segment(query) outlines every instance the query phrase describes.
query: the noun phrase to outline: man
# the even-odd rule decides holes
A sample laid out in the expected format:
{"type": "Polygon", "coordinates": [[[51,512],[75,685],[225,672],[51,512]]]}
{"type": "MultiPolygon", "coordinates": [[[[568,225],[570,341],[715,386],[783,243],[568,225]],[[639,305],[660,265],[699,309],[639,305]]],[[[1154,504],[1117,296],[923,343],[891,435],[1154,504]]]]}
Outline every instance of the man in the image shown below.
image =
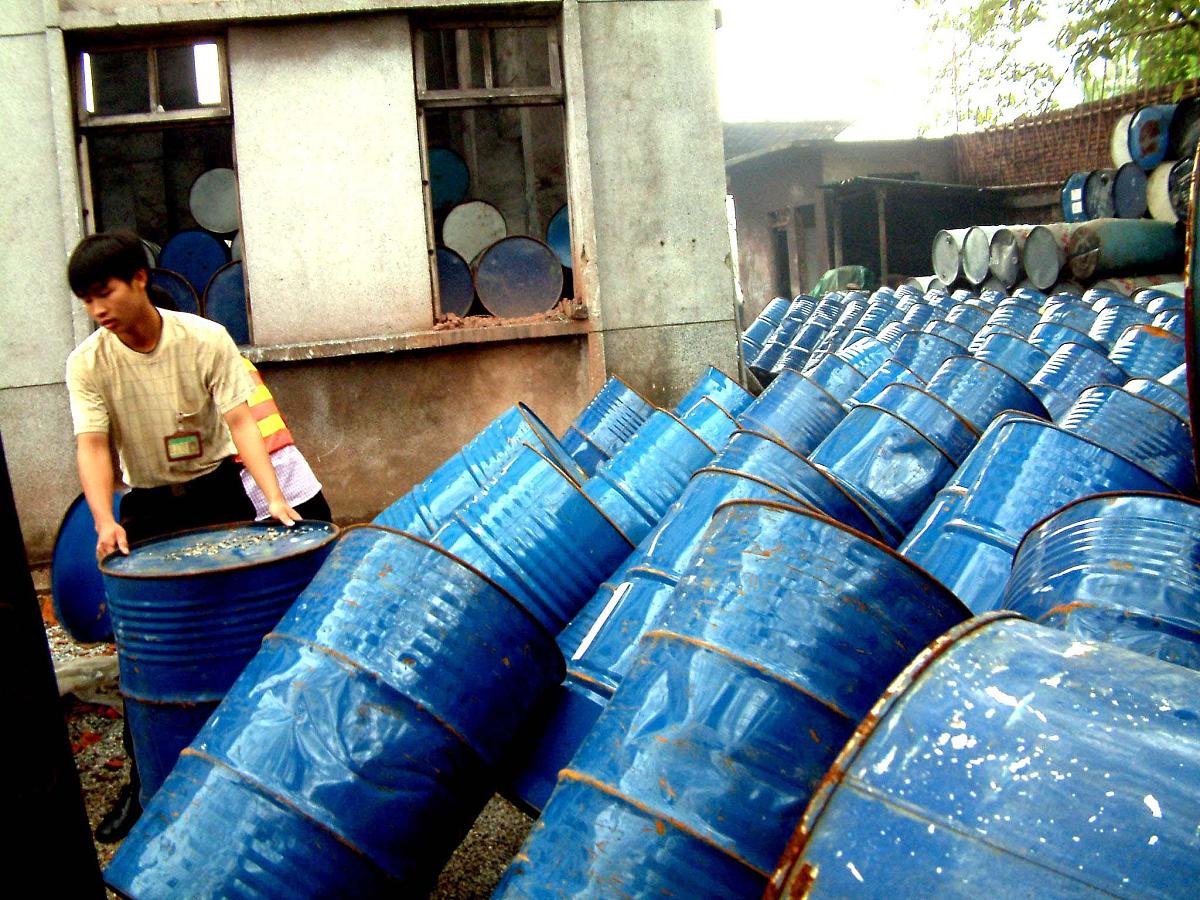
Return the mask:
{"type": "MultiPolygon", "coordinates": [[[[68,263],[68,283],[100,328],[81,343],[67,359],[67,376],[81,485],[97,529],[97,560],[115,552],[128,553],[131,543],[180,530],[255,518],[255,510],[242,485],[235,452],[265,496],[269,515],[290,527],[300,517],[284,498],[257,424],[247,404],[255,389],[231,338],[221,325],[189,314],[156,309],[147,290],[149,277],[142,242],[130,231],[90,235],[75,248],[68,263]],[[124,480],[132,489],[121,499],[119,521],[112,514],[114,475],[110,442],[117,450],[124,480]]],[[[97,829],[96,838],[104,843],[122,839],[141,813],[136,766],[126,724],[126,746],[130,761],[130,782],[97,829]]]]}

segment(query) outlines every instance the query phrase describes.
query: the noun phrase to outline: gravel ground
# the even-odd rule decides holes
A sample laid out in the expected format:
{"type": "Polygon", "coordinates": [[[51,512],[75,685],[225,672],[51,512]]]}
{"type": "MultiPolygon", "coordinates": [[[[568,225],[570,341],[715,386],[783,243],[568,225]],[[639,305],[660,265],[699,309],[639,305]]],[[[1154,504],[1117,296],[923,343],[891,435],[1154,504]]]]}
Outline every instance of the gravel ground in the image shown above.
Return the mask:
{"type": "MultiPolygon", "coordinates": [[[[126,778],[127,763],[121,739],[122,719],[119,709],[103,701],[107,693],[117,703],[114,684],[109,689],[90,690],[88,696],[103,702],[85,702],[69,694],[61,699],[81,784],[88,819],[93,830],[111,806],[126,778]]],[[[476,900],[489,897],[532,826],[534,821],[500,797],[496,795],[487,805],[439,877],[431,900],[476,900]]],[[[75,642],[58,625],[47,625],[46,631],[56,668],[67,661],[114,655],[115,651],[111,644],[82,645],[75,642]]],[[[119,845],[94,844],[102,868],[108,864],[119,845]]]]}

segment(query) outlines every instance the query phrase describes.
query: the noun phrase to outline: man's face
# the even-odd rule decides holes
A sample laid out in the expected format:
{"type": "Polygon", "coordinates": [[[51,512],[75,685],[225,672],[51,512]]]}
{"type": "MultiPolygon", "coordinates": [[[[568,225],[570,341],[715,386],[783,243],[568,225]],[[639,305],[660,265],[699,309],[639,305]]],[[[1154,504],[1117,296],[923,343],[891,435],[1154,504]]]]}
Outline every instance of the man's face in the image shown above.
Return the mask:
{"type": "Polygon", "coordinates": [[[150,306],[146,288],[147,277],[145,271],[140,271],[128,282],[115,278],[110,278],[105,282],[92,285],[85,296],[81,298],[89,317],[99,325],[117,334],[126,333],[132,325],[141,322],[150,306]]]}

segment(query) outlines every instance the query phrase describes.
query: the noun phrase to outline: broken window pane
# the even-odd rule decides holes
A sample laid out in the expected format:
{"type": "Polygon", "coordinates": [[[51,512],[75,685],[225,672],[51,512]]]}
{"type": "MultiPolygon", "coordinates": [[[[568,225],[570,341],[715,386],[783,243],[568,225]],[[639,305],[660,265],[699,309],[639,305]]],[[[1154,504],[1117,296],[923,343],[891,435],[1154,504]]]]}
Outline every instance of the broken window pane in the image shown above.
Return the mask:
{"type": "Polygon", "coordinates": [[[490,35],[494,86],[499,87],[542,87],[550,85],[550,74],[548,32],[545,27],[495,28],[490,35]]]}

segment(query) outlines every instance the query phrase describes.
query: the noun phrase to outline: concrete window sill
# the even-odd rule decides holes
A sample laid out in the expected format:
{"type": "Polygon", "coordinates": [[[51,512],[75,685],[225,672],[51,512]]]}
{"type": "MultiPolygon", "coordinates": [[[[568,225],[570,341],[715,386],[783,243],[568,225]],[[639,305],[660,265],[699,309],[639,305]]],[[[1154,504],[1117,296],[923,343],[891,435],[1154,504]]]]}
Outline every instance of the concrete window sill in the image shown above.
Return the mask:
{"type": "Polygon", "coordinates": [[[589,334],[592,330],[591,320],[565,320],[471,328],[420,331],[401,334],[287,344],[240,347],[240,352],[254,363],[287,363],[368,354],[390,353],[464,345],[589,334]]]}

